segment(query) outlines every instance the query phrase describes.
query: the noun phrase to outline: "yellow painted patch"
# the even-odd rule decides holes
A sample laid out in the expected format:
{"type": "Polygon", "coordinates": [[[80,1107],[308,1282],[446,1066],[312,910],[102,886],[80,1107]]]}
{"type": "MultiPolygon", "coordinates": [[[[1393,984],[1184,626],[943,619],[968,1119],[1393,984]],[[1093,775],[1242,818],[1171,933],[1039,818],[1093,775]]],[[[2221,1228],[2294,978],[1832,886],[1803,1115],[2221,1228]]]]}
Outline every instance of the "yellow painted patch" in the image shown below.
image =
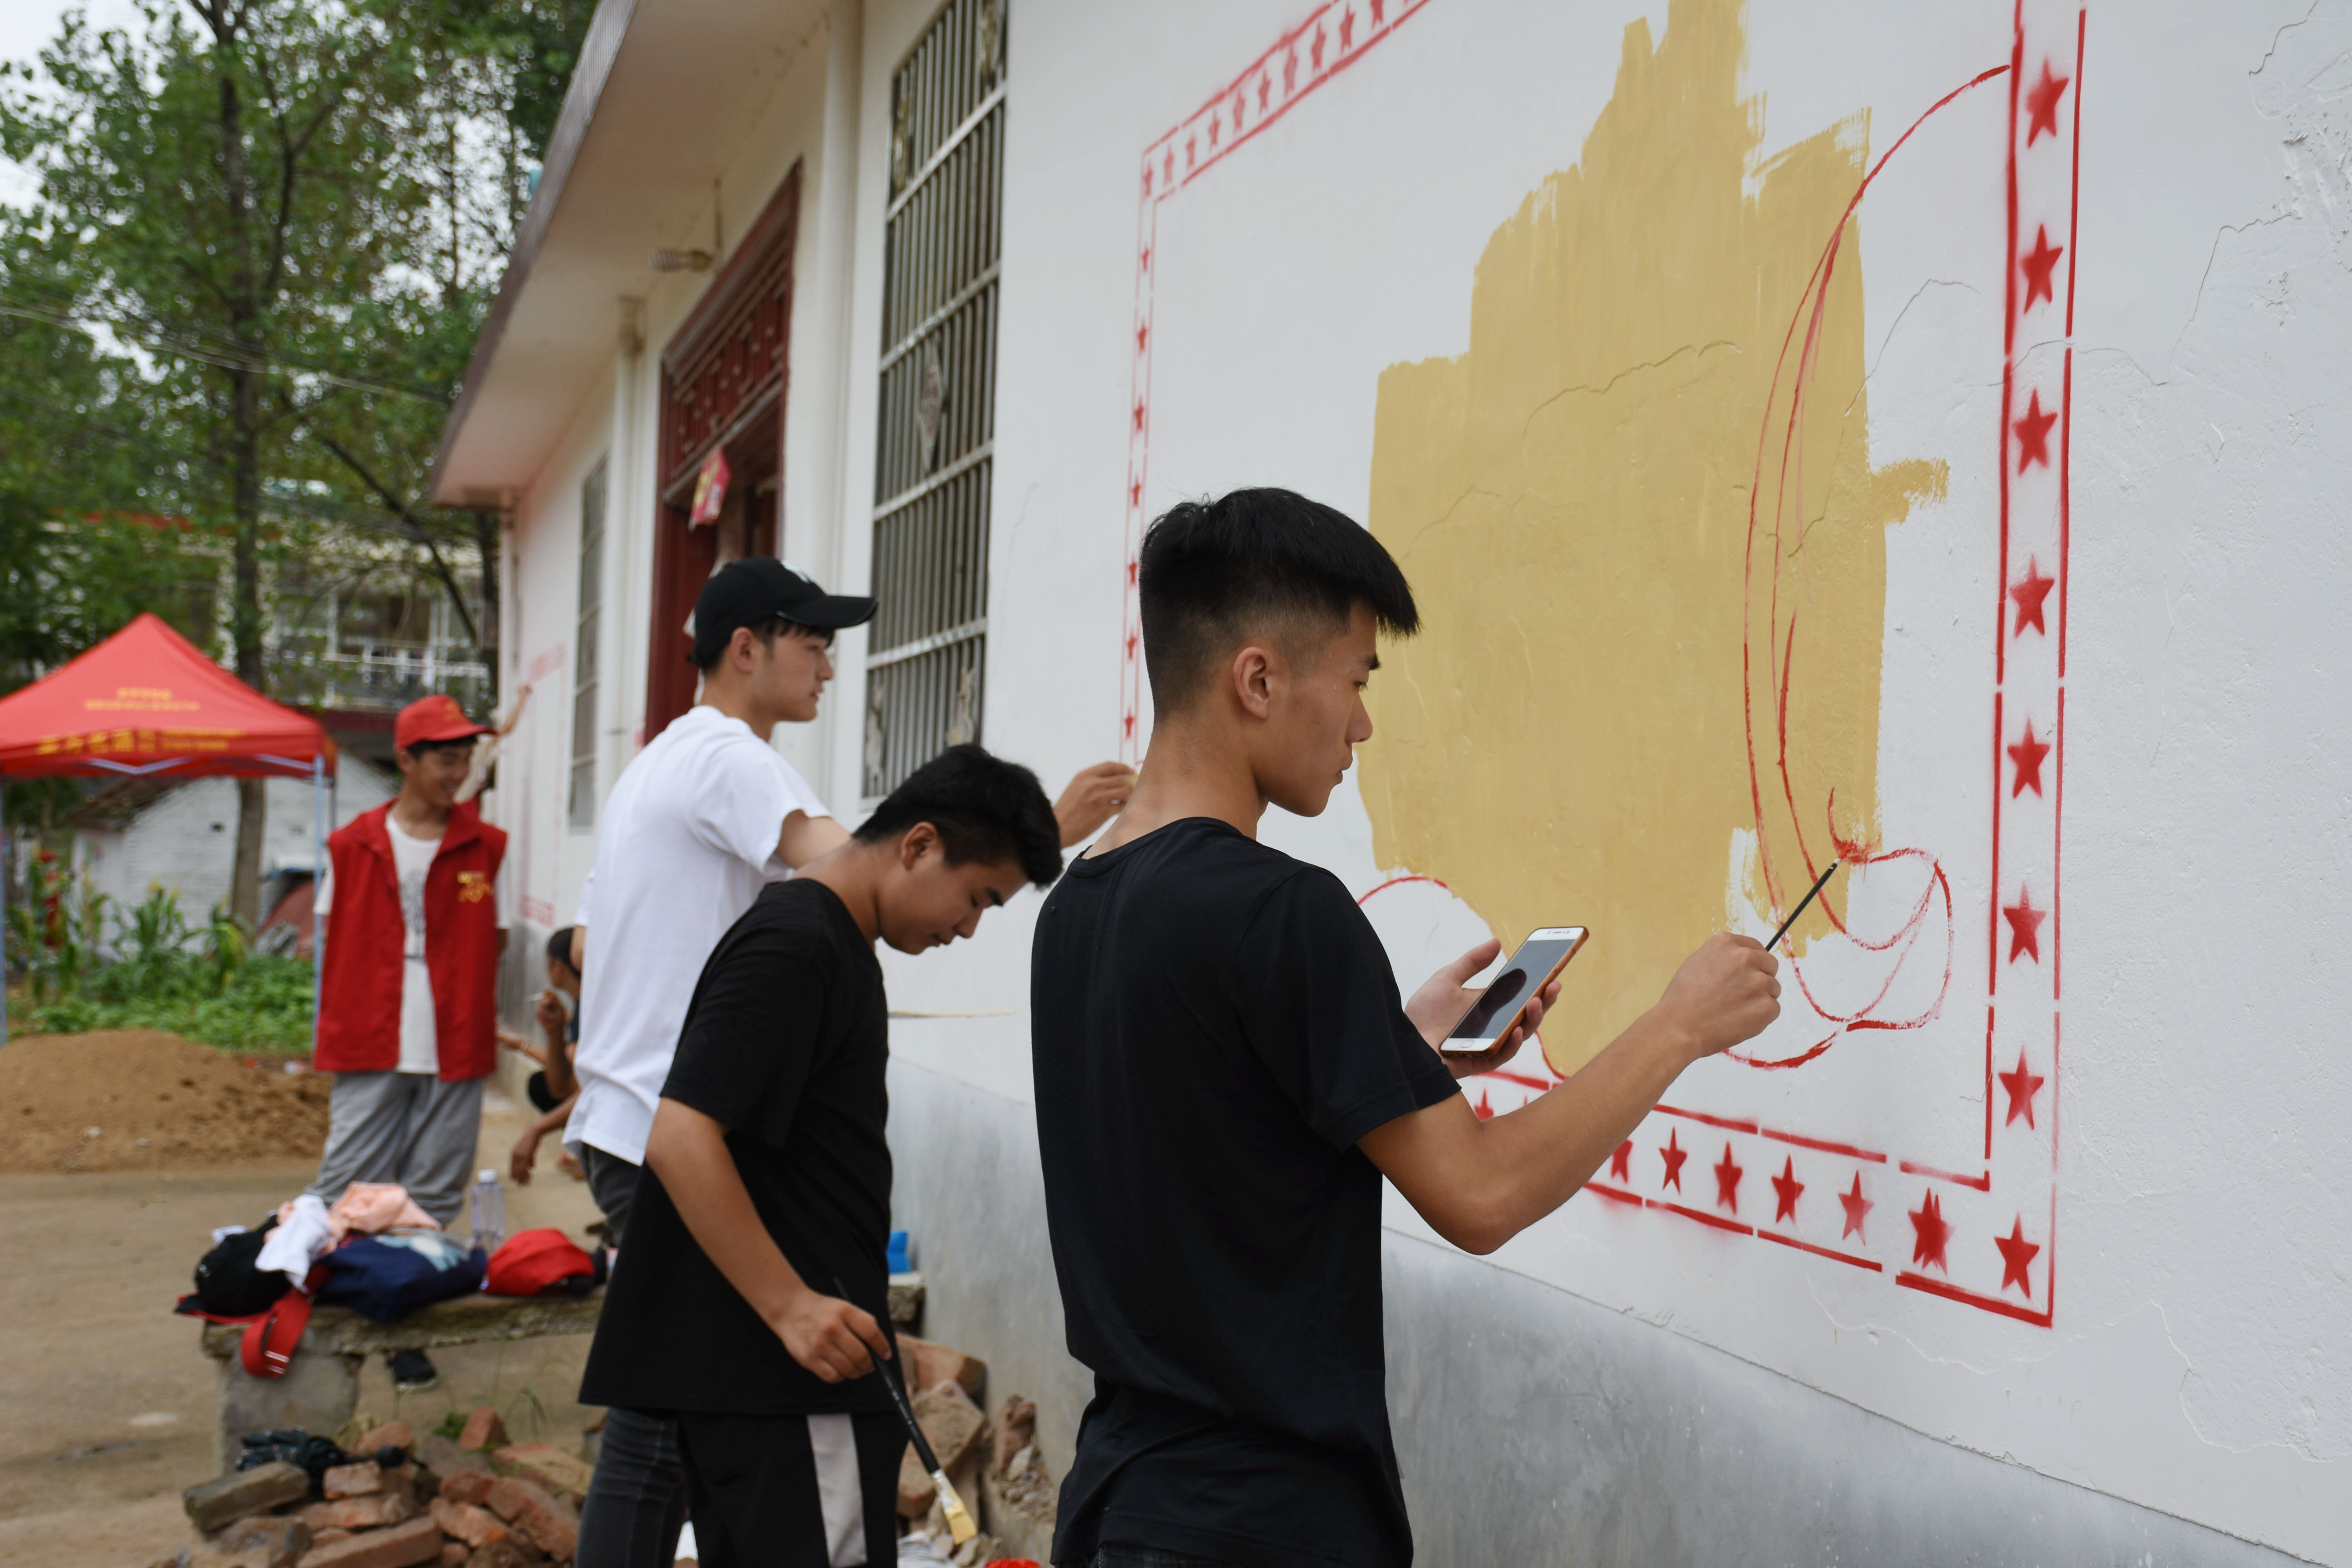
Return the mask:
{"type": "MultiPolygon", "coordinates": [[[[1744,16],[1734,0],[1675,0],[1660,47],[1641,20],[1628,26],[1615,89],[1572,168],[1549,177],[1493,235],[1475,272],[1469,350],[1459,358],[1391,366],[1380,381],[1369,522],[1414,583],[1427,629],[1391,651],[1370,693],[1376,736],[1362,749],[1360,780],[1381,862],[1437,876],[1509,942],[1541,924],[1591,925],[1546,1048],[1555,1068],[1570,1071],[1654,1001],[1682,958],[1725,921],[1734,879],[1760,909],[1791,908],[1834,845],[1874,840],[1886,527],[1945,489],[1941,462],[1869,466],[1859,236],[1848,227],[1817,310],[1809,283],[1865,172],[1866,117],[1858,115],[1759,164],[1763,103],[1738,97],[1744,16]],[[1756,851],[1734,872],[1735,831],[1756,851]],[[1779,674],[1786,665],[1785,782],[1779,674]]],[[[1799,924],[1796,939],[1828,929],[1818,907],[1799,924]]]]}

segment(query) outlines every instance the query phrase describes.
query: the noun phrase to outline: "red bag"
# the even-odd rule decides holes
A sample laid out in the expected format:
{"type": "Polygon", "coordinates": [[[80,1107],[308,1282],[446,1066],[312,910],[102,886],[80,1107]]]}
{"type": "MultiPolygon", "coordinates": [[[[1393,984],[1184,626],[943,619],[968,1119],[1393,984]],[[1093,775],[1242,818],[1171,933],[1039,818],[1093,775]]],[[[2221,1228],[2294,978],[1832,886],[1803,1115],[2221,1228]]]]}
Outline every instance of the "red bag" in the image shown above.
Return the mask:
{"type": "Polygon", "coordinates": [[[313,1304],[311,1292],[324,1280],[324,1266],[317,1266],[300,1286],[289,1290],[258,1317],[248,1321],[240,1340],[240,1363],[247,1373],[257,1377],[276,1377],[283,1375],[310,1319],[313,1304]]]}
{"type": "Polygon", "coordinates": [[[489,1258],[484,1289],[490,1294],[530,1297],[562,1291],[583,1295],[596,1280],[595,1260],[557,1229],[546,1227],[523,1231],[506,1240],[489,1258]]]}

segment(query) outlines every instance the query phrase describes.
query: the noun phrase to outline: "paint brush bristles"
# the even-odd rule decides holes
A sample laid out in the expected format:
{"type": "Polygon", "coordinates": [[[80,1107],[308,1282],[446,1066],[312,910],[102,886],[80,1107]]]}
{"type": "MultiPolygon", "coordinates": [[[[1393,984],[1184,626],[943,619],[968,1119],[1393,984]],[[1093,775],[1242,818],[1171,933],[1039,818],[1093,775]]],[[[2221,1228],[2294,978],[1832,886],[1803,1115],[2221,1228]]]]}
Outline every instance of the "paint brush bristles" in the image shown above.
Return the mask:
{"type": "Polygon", "coordinates": [[[1841,863],[1833,859],[1822,872],[1801,902],[1765,945],[1768,952],[1776,946],[1821,891],[1841,863]]]}
{"type": "MultiPolygon", "coordinates": [[[[937,1458],[889,1362],[878,1360],[874,1370],[880,1377],[909,1436],[918,1458],[930,1477],[953,1542],[960,1546],[978,1533],[977,1525],[937,1458]]],[[[849,1300],[845,1286],[836,1278],[836,1290],[843,1300],[849,1300]]]]}

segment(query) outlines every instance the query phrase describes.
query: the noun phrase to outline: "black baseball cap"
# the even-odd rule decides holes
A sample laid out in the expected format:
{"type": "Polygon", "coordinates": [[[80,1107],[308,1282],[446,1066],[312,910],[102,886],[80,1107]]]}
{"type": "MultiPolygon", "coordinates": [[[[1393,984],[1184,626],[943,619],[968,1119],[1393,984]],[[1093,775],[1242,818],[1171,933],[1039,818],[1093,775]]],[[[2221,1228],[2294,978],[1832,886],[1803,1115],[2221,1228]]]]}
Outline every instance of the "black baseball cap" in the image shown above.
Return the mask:
{"type": "Polygon", "coordinates": [[[710,576],[699,591],[694,615],[693,662],[707,668],[725,647],[734,630],[777,616],[806,627],[829,631],[862,624],[877,614],[877,601],[870,596],[830,595],[803,572],[772,557],[748,557],[729,563],[710,576]]]}

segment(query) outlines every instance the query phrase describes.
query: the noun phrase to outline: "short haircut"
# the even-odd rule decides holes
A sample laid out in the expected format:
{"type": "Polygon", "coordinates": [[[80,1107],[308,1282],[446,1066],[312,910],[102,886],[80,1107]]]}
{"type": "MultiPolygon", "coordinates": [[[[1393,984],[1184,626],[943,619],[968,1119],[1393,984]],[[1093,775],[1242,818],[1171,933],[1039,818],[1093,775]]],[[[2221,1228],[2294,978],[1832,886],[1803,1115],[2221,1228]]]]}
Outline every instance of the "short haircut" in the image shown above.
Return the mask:
{"type": "Polygon", "coordinates": [[[975,743],[951,746],[921,766],[885,799],[854,834],[858,842],[873,846],[896,837],[920,823],[929,823],[939,835],[950,866],[1017,861],[1029,881],[1043,886],[1053,882],[1062,870],[1060,832],[1051,805],[1035,774],[1024,766],[996,757],[975,743]]]}
{"type": "Polygon", "coordinates": [[[463,752],[469,754],[475,750],[478,736],[467,736],[456,739],[421,741],[398,750],[418,759],[436,752],[463,752]]]}
{"type": "Polygon", "coordinates": [[[1236,489],[1214,500],[1180,503],[1157,520],[1146,534],[1139,555],[1139,596],[1147,668],[1155,704],[1161,711],[1175,712],[1197,695],[1221,657],[1241,637],[1273,619],[1345,624],[1356,605],[1366,606],[1381,630],[1402,637],[1418,630],[1419,615],[1407,579],[1381,542],[1346,514],[1283,489],[1236,489]]]}
{"type": "Polygon", "coordinates": [[[567,926],[551,933],[545,947],[545,954],[548,962],[559,963],[577,973],[579,970],[572,963],[571,948],[575,927],[567,926]]]}
{"type": "MultiPolygon", "coordinates": [[[[816,637],[826,647],[832,647],[835,634],[832,629],[805,626],[782,616],[769,616],[756,622],[746,624],[746,627],[764,645],[771,647],[777,637],[790,633],[803,633],[816,637]]],[[[731,629],[728,638],[720,642],[708,664],[695,661],[689,652],[689,662],[697,662],[697,668],[707,672],[715,667],[731,644],[731,629]]]]}

